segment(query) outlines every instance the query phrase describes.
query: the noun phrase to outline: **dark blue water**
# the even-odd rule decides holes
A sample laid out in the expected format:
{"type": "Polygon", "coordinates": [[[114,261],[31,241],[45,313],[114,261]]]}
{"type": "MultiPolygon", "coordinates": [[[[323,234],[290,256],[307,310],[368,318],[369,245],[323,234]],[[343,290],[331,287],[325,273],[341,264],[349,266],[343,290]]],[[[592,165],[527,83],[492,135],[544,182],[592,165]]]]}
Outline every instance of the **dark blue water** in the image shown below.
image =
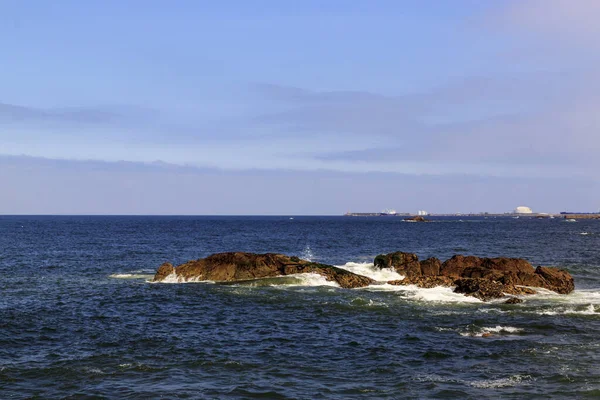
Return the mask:
{"type": "Polygon", "coordinates": [[[0,398],[317,398],[328,399],[365,398],[482,398],[599,397],[600,389],[600,222],[498,218],[464,220],[449,218],[426,224],[404,223],[398,218],[290,217],[30,217],[0,217],[0,398]],[[315,282],[225,286],[206,283],[152,284],[146,282],[161,263],[169,261],[175,264],[224,251],[279,252],[366,271],[376,254],[398,250],[415,252],[422,258],[434,256],[444,259],[456,253],[490,256],[524,257],[536,265],[562,266],[575,276],[577,290],[566,297],[542,292],[517,305],[475,302],[444,289],[389,288],[384,286],[350,290],[327,286],[315,286],[315,282]]]}

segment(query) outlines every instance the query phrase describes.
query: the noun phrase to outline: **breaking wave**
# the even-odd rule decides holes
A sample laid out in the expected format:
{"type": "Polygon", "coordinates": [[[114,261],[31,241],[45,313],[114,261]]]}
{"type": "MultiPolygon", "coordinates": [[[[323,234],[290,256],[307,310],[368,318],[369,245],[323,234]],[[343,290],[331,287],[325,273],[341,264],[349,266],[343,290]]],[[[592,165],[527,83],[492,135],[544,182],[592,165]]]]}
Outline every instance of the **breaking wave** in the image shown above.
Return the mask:
{"type": "Polygon", "coordinates": [[[421,288],[415,285],[393,285],[385,283],[386,284],[372,285],[367,287],[364,289],[375,291],[384,291],[395,292],[399,295],[409,300],[429,302],[471,303],[482,303],[482,301],[474,297],[467,296],[458,293],[454,293],[452,287],[444,287],[440,286],[432,288],[421,288]]]}
{"type": "Polygon", "coordinates": [[[154,275],[153,273],[149,273],[145,271],[131,271],[133,272],[125,273],[117,273],[109,275],[110,278],[117,279],[152,279],[154,275]]]}
{"type": "Polygon", "coordinates": [[[523,331],[523,329],[515,327],[507,326],[500,326],[498,325],[494,327],[477,327],[475,328],[471,327],[463,332],[459,332],[461,336],[470,337],[483,337],[499,335],[515,334],[523,331]]]}
{"type": "Polygon", "coordinates": [[[338,267],[354,273],[360,275],[366,276],[379,282],[386,282],[392,280],[400,280],[404,279],[404,276],[399,274],[391,268],[379,268],[375,267],[373,263],[366,262],[360,263],[353,262],[349,262],[345,264],[336,266],[338,267]]]}

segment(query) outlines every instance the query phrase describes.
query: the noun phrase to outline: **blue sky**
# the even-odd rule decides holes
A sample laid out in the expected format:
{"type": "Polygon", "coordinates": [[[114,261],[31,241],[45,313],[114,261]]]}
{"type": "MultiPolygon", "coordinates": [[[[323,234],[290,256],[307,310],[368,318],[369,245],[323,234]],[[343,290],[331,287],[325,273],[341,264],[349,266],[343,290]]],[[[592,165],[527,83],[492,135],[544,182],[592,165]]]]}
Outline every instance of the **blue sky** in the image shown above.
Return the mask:
{"type": "Polygon", "coordinates": [[[301,214],[339,214],[349,210],[377,211],[389,207],[408,212],[427,207],[431,212],[507,211],[523,203],[539,211],[596,210],[600,207],[599,171],[600,85],[600,3],[592,0],[449,1],[304,1],[63,1],[4,0],[0,8],[0,181],[10,194],[0,199],[0,213],[301,214]],[[188,193],[199,200],[186,205],[159,197],[155,193],[188,193]],[[296,201],[265,194],[274,190],[303,193],[296,201]],[[66,191],[88,194],[93,197],[65,196],[66,191]],[[387,189],[378,192],[374,181],[387,189]]]}

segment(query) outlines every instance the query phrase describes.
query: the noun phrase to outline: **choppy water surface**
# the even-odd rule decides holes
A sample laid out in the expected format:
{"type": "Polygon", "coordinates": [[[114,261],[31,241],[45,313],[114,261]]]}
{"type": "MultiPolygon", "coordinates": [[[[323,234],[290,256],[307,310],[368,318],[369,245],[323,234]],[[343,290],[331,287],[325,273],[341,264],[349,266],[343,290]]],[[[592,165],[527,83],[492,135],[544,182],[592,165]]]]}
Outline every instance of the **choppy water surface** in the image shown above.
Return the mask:
{"type": "Polygon", "coordinates": [[[600,395],[600,221],[535,220],[502,218],[440,219],[428,224],[403,223],[400,218],[290,217],[0,217],[0,398],[106,398],[411,398],[444,397],[483,398],[596,397],[600,395]],[[380,285],[346,291],[311,275],[266,280],[248,285],[218,285],[205,283],[153,284],[147,282],[160,264],[168,260],[176,264],[217,252],[234,251],[279,252],[340,266],[382,280],[395,278],[393,271],[374,271],[371,263],[376,254],[399,250],[445,259],[457,253],[478,255],[524,257],[533,263],[567,268],[576,278],[576,291],[566,297],[544,291],[517,305],[485,303],[453,293],[447,288],[425,289],[380,285]]]}

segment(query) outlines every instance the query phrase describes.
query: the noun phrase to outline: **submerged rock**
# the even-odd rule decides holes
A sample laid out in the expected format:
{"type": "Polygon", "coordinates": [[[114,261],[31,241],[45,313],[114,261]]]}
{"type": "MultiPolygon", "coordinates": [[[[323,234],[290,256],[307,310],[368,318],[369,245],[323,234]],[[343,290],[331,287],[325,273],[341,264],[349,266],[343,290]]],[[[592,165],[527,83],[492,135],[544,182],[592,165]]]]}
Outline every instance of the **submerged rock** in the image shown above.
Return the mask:
{"type": "Polygon", "coordinates": [[[465,278],[461,279],[454,280],[455,287],[454,292],[463,294],[477,298],[483,301],[487,301],[498,298],[504,297],[504,286],[501,282],[480,278],[465,278]]]}
{"type": "Polygon", "coordinates": [[[154,278],[155,283],[173,275],[177,281],[203,281],[230,282],[306,273],[317,273],[329,281],[334,281],[344,288],[354,288],[367,286],[375,281],[370,278],[355,274],[346,270],[329,265],[316,263],[294,257],[274,253],[260,254],[236,252],[214,254],[203,259],[191,261],[175,267],[168,263],[162,265],[158,270],[154,278]]]}
{"type": "Polygon", "coordinates": [[[509,299],[504,302],[504,304],[518,304],[523,302],[523,300],[519,298],[515,297],[510,297],[509,299]]]}
{"type": "Polygon", "coordinates": [[[415,285],[421,288],[431,288],[439,286],[445,286],[449,287],[454,285],[454,280],[450,278],[442,276],[420,276],[416,277],[405,277],[405,279],[401,280],[388,281],[388,284],[395,285],[415,285]]]}
{"type": "Polygon", "coordinates": [[[422,216],[415,216],[413,217],[405,218],[404,221],[417,222],[429,222],[422,216]]]}
{"type": "Polygon", "coordinates": [[[381,268],[392,268],[400,274],[405,276],[404,280],[387,282],[396,285],[407,285],[412,284],[425,288],[440,286],[456,286],[455,292],[475,297],[484,301],[503,297],[507,294],[520,295],[537,293],[526,286],[549,289],[560,294],[567,294],[574,290],[574,280],[568,272],[557,268],[545,267],[534,268],[529,262],[523,259],[502,257],[496,258],[484,258],[473,256],[456,255],[442,263],[435,257],[419,262],[417,254],[401,252],[377,255],[374,261],[375,266],[381,268]]]}

